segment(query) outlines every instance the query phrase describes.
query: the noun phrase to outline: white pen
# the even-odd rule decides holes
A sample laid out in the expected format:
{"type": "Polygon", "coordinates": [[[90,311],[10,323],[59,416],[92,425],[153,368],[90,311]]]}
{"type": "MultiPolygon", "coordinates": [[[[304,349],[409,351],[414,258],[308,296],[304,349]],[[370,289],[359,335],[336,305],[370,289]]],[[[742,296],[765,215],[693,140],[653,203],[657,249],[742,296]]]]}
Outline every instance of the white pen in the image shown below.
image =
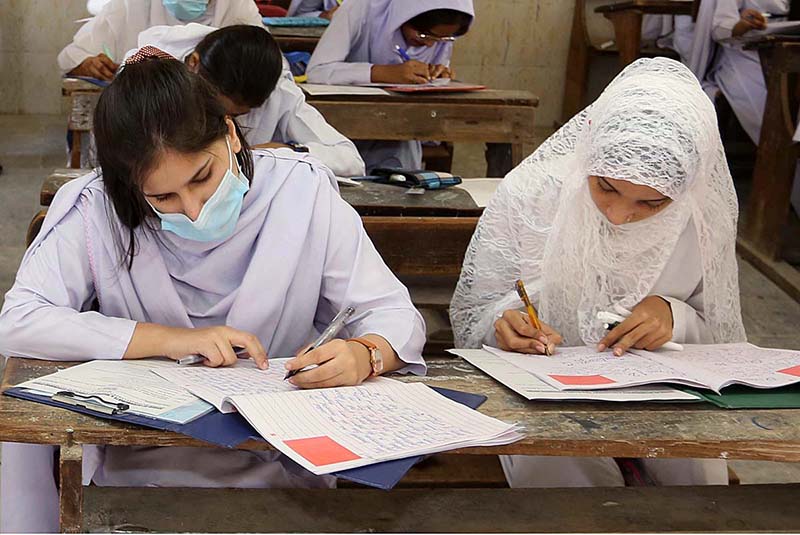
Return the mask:
{"type": "MultiPolygon", "coordinates": [[[[602,322],[607,330],[611,330],[626,319],[625,317],[609,312],[601,311],[597,313],[597,319],[602,322]]],[[[673,342],[667,342],[661,346],[661,349],[675,351],[683,351],[684,347],[680,344],[673,342]]]]}
{"type": "MultiPolygon", "coordinates": [[[[346,307],[337,314],[329,325],[308,348],[304,353],[305,354],[331,341],[342,328],[347,320],[352,316],[355,311],[354,307],[346,307]]],[[[310,365],[304,368],[287,372],[284,378],[286,380],[301,372],[311,368],[310,365]]]]}

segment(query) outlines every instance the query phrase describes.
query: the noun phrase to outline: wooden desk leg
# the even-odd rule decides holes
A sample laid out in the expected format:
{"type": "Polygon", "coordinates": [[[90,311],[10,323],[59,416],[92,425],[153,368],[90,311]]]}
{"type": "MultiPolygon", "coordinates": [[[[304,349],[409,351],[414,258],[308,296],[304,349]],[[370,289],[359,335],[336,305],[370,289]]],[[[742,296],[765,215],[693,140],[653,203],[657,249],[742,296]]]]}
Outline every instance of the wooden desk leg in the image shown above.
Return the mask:
{"type": "MultiPolygon", "coordinates": [[[[486,149],[485,156],[487,164],[487,168],[486,177],[493,178],[502,178],[518,163],[514,159],[514,145],[506,143],[486,143],[486,149]]],[[[522,152],[520,148],[518,152],[522,152]]]]}
{"type": "Polygon", "coordinates": [[[76,168],[76,169],[81,167],[81,140],[82,132],[74,130],[72,132],[72,144],[70,152],[70,168],[76,168]]]}
{"type": "Polygon", "coordinates": [[[760,52],[768,90],[753,178],[752,192],[748,207],[743,233],[758,251],[774,260],[779,259],[782,245],[781,232],[789,213],[791,191],[798,154],[792,140],[794,124],[792,118],[784,115],[788,109],[789,90],[786,77],[779,69],[771,66],[787,60],[775,54],[773,49],[765,49],[760,52]]]}
{"type": "Polygon", "coordinates": [[[633,11],[608,12],[604,15],[613,23],[615,34],[615,38],[620,57],[620,62],[623,68],[638,59],[640,55],[641,45],[642,22],[643,16],[641,12],[633,11]]]}
{"type": "Polygon", "coordinates": [[[65,533],[82,533],[83,499],[82,476],[82,445],[61,446],[59,459],[60,505],[59,517],[60,523],[60,532],[65,533]]]}
{"type": "Polygon", "coordinates": [[[562,122],[565,123],[584,107],[588,83],[590,52],[585,24],[585,0],[576,0],[575,5],[566,70],[564,97],[562,105],[562,122]]]}

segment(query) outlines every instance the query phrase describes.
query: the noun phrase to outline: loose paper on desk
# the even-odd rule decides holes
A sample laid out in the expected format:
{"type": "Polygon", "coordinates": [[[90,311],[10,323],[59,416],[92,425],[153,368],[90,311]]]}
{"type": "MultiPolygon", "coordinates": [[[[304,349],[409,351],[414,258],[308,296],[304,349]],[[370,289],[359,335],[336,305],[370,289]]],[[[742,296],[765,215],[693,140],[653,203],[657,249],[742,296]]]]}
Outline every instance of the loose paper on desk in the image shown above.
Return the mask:
{"type": "Polygon", "coordinates": [[[455,186],[453,188],[465,190],[472,198],[478,207],[485,208],[493,196],[503,179],[499,178],[470,178],[463,179],[461,184],[455,186]]]}
{"type": "Polygon", "coordinates": [[[732,384],[741,384],[757,388],[775,388],[800,382],[800,351],[764,349],[745,343],[713,345],[685,345],[681,352],[632,350],[620,357],[616,357],[609,351],[599,353],[592,347],[559,348],[553,358],[534,355],[521,359],[518,354],[506,352],[495,348],[484,347],[489,351],[534,374],[544,381],[560,390],[589,390],[610,389],[656,383],[675,383],[701,388],[707,388],[719,393],[721,389],[732,384]]]}
{"type": "Polygon", "coordinates": [[[66,391],[85,396],[99,396],[104,400],[127,404],[131,407],[127,412],[179,423],[186,423],[213,410],[212,406],[185,390],[153,374],[151,370],[172,368],[176,366],[174,361],[147,359],[132,361],[104,360],[91,361],[22,383],[18,386],[40,394],[51,396],[60,391],[66,391]]]}
{"type": "Polygon", "coordinates": [[[521,439],[522,435],[515,426],[484,415],[441,395],[421,383],[407,384],[387,378],[373,378],[358,386],[307,390],[301,390],[283,380],[283,361],[271,359],[269,370],[258,370],[250,361],[241,361],[232,368],[187,368],[157,369],[156,373],[197,394],[224,411],[234,408],[273,446],[315,474],[324,474],[390,460],[438,452],[460,447],[506,444],[521,439]]]}
{"type": "Polygon", "coordinates": [[[313,96],[338,95],[389,95],[389,93],[379,87],[371,87],[347,85],[339,85],[317,84],[304,83],[299,86],[309,95],[313,96]]]}
{"type": "Polygon", "coordinates": [[[515,354],[506,358],[502,358],[484,349],[450,349],[450,353],[459,356],[488,375],[529,400],[578,401],[640,402],[647,401],[673,402],[678,401],[702,401],[697,397],[683,391],[660,385],[623,388],[597,391],[563,391],[546,383],[516,364],[516,359],[528,359],[529,355],[515,354]]]}

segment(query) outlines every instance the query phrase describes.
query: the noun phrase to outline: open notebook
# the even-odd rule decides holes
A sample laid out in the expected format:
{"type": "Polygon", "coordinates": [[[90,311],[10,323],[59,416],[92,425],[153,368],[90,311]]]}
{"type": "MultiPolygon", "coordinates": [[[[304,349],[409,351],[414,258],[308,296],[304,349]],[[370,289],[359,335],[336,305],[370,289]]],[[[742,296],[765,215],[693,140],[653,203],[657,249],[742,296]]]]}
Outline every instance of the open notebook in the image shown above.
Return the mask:
{"type": "Polygon", "coordinates": [[[282,380],[285,370],[280,359],[273,359],[269,370],[258,370],[252,361],[242,360],[232,368],[212,369],[201,367],[153,370],[160,376],[204,399],[222,411],[236,410],[274,447],[313,473],[321,475],[392,460],[440,452],[463,447],[500,445],[517,441],[523,437],[516,425],[494,419],[448,399],[421,383],[404,383],[386,378],[374,378],[359,386],[311,390],[301,390],[282,380]]]}
{"type": "Polygon", "coordinates": [[[711,345],[685,345],[683,351],[658,351],[632,350],[618,358],[609,351],[600,353],[590,347],[575,347],[559,348],[554,356],[549,357],[506,352],[495,348],[485,347],[490,352],[533,374],[546,383],[560,390],[590,390],[613,389],[659,383],[672,383],[713,390],[718,393],[727,386],[738,384],[758,388],[777,388],[800,382],[800,351],[765,349],[746,343],[711,345]]]}

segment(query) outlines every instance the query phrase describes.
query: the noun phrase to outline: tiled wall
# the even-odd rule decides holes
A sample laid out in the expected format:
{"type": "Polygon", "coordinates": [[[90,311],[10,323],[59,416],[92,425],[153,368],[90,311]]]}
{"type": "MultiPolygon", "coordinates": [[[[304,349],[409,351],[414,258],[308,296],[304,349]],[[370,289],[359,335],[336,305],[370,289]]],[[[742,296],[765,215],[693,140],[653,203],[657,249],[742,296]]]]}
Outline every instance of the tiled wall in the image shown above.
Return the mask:
{"type": "Polygon", "coordinates": [[[62,109],[60,90],[60,79],[56,59],[58,52],[68,43],[79,26],[74,20],[87,16],[85,0],[0,0],[0,113],[60,113],[62,109]]]}

